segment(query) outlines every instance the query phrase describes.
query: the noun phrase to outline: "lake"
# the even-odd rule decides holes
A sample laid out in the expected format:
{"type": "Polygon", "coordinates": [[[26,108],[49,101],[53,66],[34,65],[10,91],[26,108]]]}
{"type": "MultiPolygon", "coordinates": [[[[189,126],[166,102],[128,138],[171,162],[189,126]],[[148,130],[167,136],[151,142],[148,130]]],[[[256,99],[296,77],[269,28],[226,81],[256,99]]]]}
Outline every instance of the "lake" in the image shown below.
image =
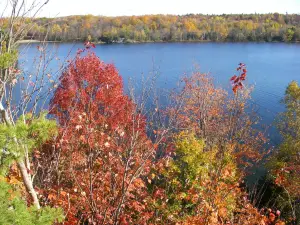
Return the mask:
{"type": "MultiPolygon", "coordinates": [[[[248,84],[254,84],[255,86],[251,101],[257,108],[262,120],[262,124],[271,124],[278,113],[283,111],[284,107],[280,104],[280,100],[283,98],[286,86],[293,80],[300,81],[300,44],[268,43],[148,43],[144,44],[125,44],[97,45],[94,50],[99,57],[106,63],[114,63],[123,77],[126,89],[130,77],[139,81],[142,74],[148,74],[154,71],[160,73],[157,82],[158,89],[169,90],[175,87],[181,76],[185,74],[190,74],[197,64],[203,73],[211,73],[219,85],[227,89],[230,88],[229,78],[235,73],[238,63],[242,62],[246,64],[248,69],[248,84]]],[[[29,73],[32,69],[32,62],[37,54],[37,44],[21,45],[23,53],[20,59],[20,66],[29,73]]],[[[71,57],[75,55],[77,49],[83,47],[83,44],[64,43],[48,44],[49,49],[55,49],[55,54],[61,59],[67,57],[70,52],[71,57]]],[[[269,131],[271,139],[274,144],[278,143],[278,135],[274,128],[269,131]]],[[[53,63],[49,65],[54,68],[58,65],[53,63]]]]}

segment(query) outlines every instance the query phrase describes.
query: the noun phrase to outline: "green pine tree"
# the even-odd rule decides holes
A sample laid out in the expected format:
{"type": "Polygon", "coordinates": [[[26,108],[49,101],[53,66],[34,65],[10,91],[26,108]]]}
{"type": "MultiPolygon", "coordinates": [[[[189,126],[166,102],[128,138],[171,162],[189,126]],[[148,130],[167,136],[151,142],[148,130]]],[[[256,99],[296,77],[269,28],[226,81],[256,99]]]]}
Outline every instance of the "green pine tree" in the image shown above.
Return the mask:
{"type": "Polygon", "coordinates": [[[33,206],[27,208],[26,200],[22,197],[18,186],[7,182],[5,177],[7,174],[12,163],[17,161],[23,157],[24,152],[31,153],[33,149],[37,147],[46,141],[52,136],[56,134],[57,130],[55,121],[46,119],[46,112],[36,118],[32,118],[32,115],[28,114],[26,116],[22,116],[16,121],[15,126],[8,126],[5,124],[0,124],[0,204],[0,224],[7,225],[51,225],[56,221],[61,222],[63,218],[62,210],[59,208],[43,207],[39,210],[33,206]]]}

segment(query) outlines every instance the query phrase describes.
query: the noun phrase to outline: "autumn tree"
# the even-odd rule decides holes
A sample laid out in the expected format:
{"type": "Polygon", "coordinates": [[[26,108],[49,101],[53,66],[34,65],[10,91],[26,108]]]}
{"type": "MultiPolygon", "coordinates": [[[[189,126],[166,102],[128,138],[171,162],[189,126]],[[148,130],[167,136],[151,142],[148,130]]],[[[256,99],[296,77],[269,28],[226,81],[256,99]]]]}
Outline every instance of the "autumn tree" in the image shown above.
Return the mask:
{"type": "Polygon", "coordinates": [[[152,224],[237,224],[260,225],[264,224],[275,225],[285,225],[280,219],[280,211],[275,212],[270,209],[266,209],[259,210],[250,202],[248,194],[243,189],[241,185],[243,177],[239,171],[237,162],[232,147],[228,143],[224,154],[220,159],[220,151],[217,145],[209,151],[206,150],[205,141],[196,137],[195,133],[188,131],[183,131],[176,136],[173,147],[170,151],[169,157],[160,160],[156,167],[148,178],[148,187],[152,197],[144,199],[148,202],[148,210],[152,209],[155,213],[151,220],[152,224]]]}
{"type": "Polygon", "coordinates": [[[65,209],[67,216],[66,224],[88,223],[93,224],[143,224],[151,217],[151,213],[144,213],[146,205],[144,199],[147,193],[143,177],[148,173],[152,165],[152,161],[157,147],[147,138],[145,117],[136,109],[136,105],[124,94],[122,79],[114,66],[103,62],[93,53],[89,49],[93,44],[86,43],[87,52],[84,56],[81,49],[78,53],[76,58],[63,73],[60,78],[60,83],[51,101],[50,112],[57,120],[60,126],[59,138],[54,150],[59,156],[59,172],[49,186],[48,199],[54,204],[60,205],[65,209]]]}
{"type": "MultiPolygon", "coordinates": [[[[244,224],[262,224],[265,220],[266,224],[275,224],[274,221],[280,221],[279,216],[275,216],[273,222],[269,222],[269,217],[263,215],[249,202],[247,194],[240,186],[244,178],[244,169],[261,158],[259,151],[263,149],[265,139],[261,133],[256,131],[252,127],[256,120],[249,116],[246,110],[250,91],[244,84],[247,74],[246,66],[241,62],[237,68],[238,74],[231,78],[233,94],[229,95],[225,90],[216,87],[210,75],[195,72],[189,77],[184,77],[182,89],[172,94],[172,104],[165,112],[167,116],[166,120],[170,133],[163,148],[161,149],[163,157],[158,159],[156,166],[148,177],[148,188],[152,198],[147,198],[148,204],[155,214],[150,222],[157,224],[221,224],[225,223],[244,224]]],[[[153,130],[154,134],[161,131],[153,130]]]]}
{"type": "Polygon", "coordinates": [[[251,110],[251,106],[248,100],[250,98],[251,88],[245,87],[242,83],[245,79],[247,71],[243,64],[240,64],[237,69],[240,74],[239,76],[235,75],[230,79],[233,81],[233,94],[229,94],[223,89],[215,86],[212,76],[195,71],[190,77],[183,78],[183,88],[172,96],[173,101],[171,106],[168,110],[169,117],[172,118],[174,123],[170,125],[175,131],[182,130],[188,130],[193,131],[198,138],[205,139],[207,148],[212,148],[215,146],[220,146],[219,150],[222,152],[225,145],[230,144],[234,149],[234,153],[244,168],[261,159],[262,156],[261,151],[266,140],[262,132],[254,129],[253,126],[257,121],[255,117],[251,116],[247,110],[251,110]]]}

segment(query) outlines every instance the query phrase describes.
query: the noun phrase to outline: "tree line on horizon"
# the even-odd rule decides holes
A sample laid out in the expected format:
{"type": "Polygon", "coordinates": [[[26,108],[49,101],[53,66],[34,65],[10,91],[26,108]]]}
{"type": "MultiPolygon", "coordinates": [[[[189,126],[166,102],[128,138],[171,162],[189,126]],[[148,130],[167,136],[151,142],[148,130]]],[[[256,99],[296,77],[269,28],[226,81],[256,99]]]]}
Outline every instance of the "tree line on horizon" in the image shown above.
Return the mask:
{"type": "Polygon", "coordinates": [[[88,39],[92,41],[109,43],[116,42],[161,42],[202,41],[223,42],[227,41],[232,42],[295,42],[300,41],[300,15],[296,14],[287,14],[271,13],[269,14],[252,14],[212,15],[192,14],[180,16],[174,15],[159,15],[127,16],[111,17],[87,15],[83,16],[72,16],[56,18],[38,18],[33,20],[33,27],[26,37],[29,39],[33,39],[53,41],[84,41],[88,39]]]}

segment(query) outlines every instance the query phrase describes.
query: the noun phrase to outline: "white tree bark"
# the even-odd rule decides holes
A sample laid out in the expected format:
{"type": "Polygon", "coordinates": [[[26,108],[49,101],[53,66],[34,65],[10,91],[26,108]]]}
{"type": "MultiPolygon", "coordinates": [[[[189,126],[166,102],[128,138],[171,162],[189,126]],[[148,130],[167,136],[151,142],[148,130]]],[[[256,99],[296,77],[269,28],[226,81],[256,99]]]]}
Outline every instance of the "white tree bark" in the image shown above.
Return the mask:
{"type": "Polygon", "coordinates": [[[36,190],[34,189],[32,179],[30,174],[25,165],[24,160],[19,160],[18,162],[18,166],[22,176],[23,182],[25,186],[27,191],[30,195],[33,201],[34,206],[38,209],[40,209],[40,205],[36,190]]]}

